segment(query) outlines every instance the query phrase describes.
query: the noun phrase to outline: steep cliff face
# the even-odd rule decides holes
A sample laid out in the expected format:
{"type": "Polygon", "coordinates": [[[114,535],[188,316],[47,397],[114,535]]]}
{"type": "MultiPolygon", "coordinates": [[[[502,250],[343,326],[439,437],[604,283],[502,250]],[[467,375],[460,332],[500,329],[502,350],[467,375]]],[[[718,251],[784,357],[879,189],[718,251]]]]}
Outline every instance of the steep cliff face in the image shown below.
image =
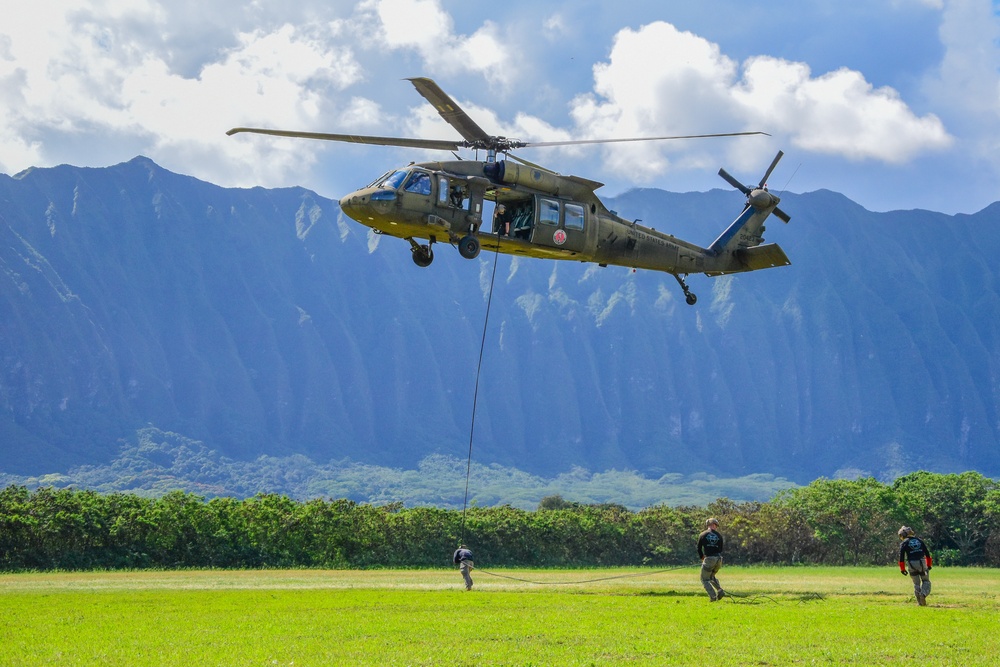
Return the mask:
{"type": "Polygon", "coordinates": [[[394,276],[376,256],[367,275],[353,268],[367,254],[365,236],[346,233],[337,225],[337,205],[303,190],[226,190],[170,173],[142,158],[105,170],[61,168],[35,171],[1,182],[4,244],[3,407],[12,440],[3,465],[22,468],[99,459],[117,450],[117,440],[141,424],[154,423],[217,444],[225,452],[242,457],[301,449],[323,456],[347,456],[374,440],[370,376],[381,379],[362,356],[374,352],[374,334],[383,328],[380,302],[392,310],[394,276]],[[34,436],[52,449],[45,456],[24,436],[34,436]]]}
{"type": "MultiPolygon", "coordinates": [[[[781,470],[800,479],[850,468],[886,475],[921,467],[996,470],[1000,464],[997,411],[998,325],[1000,318],[996,251],[1000,245],[1000,204],[972,216],[950,216],[920,211],[872,214],[839,195],[825,191],[784,198],[782,208],[795,211],[790,226],[771,220],[767,239],[782,243],[794,266],[735,277],[730,284],[715,282],[711,304],[705,303],[700,341],[708,345],[694,355],[703,365],[694,373],[698,383],[712,394],[708,402],[693,392],[690,406],[700,414],[713,414],[723,422],[705,442],[706,446],[734,443],[729,458],[747,470],[763,462],[763,470],[781,470]]],[[[657,211],[677,211],[678,234],[690,238],[704,237],[706,223],[696,222],[698,209],[711,210],[714,193],[681,196],[648,191],[628,193],[617,205],[644,219],[656,219],[657,211]]]]}
{"type": "MultiPolygon", "coordinates": [[[[804,481],[850,467],[882,475],[914,468],[1000,470],[998,403],[1000,204],[971,217],[921,212],[871,213],[832,192],[785,196],[781,207],[794,217],[789,227],[773,219],[765,236],[784,247],[793,266],[727,278],[691,277],[700,303],[688,308],[670,275],[488,255],[469,262],[442,245],[430,269],[414,267],[405,242],[377,237],[341,216],[335,203],[306,190],[227,190],[162,170],[144,157],[108,169],[42,168],[0,182],[0,471],[33,475],[108,460],[135,430],[148,424],[195,438],[233,459],[302,453],[317,461],[345,459],[409,468],[431,453],[461,456],[467,452],[476,367],[494,261],[497,266],[476,419],[475,458],[549,475],[577,465],[593,470],[628,467],[650,475],[711,470],[733,476],[765,471],[804,481]]],[[[637,189],[608,203],[624,215],[706,246],[740,210],[742,195],[722,191],[682,194],[637,189]]]]}

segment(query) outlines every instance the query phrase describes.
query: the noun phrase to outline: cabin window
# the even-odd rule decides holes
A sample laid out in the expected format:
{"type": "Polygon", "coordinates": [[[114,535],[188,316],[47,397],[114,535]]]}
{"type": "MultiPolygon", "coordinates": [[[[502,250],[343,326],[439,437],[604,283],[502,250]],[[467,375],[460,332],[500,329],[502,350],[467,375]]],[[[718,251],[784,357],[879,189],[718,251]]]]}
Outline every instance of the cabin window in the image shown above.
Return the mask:
{"type": "Polygon", "coordinates": [[[565,203],[565,212],[564,225],[565,229],[580,230],[584,230],[584,210],[582,206],[575,204],[565,203]]]}
{"type": "Polygon", "coordinates": [[[552,200],[541,198],[539,200],[539,222],[542,224],[557,226],[559,223],[559,202],[552,200]]]}
{"type": "Polygon", "coordinates": [[[421,195],[431,195],[431,179],[429,173],[418,171],[414,171],[404,187],[406,191],[421,195]]]}

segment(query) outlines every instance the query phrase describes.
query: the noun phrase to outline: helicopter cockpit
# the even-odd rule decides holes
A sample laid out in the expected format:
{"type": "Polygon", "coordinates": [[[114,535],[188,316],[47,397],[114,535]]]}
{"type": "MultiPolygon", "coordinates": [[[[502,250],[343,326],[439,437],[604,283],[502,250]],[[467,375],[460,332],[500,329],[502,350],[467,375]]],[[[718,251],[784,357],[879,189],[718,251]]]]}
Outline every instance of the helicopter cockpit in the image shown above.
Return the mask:
{"type": "Polygon", "coordinates": [[[405,191],[427,195],[431,194],[431,184],[430,175],[427,171],[406,168],[387,172],[371,183],[368,187],[397,191],[406,182],[405,191]]]}

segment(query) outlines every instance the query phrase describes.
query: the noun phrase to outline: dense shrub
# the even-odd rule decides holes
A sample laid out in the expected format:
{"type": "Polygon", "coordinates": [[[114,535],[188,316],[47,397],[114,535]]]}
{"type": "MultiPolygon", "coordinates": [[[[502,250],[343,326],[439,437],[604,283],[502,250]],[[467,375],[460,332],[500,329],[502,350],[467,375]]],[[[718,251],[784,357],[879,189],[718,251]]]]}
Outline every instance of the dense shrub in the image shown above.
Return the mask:
{"type": "Polygon", "coordinates": [[[912,525],[945,564],[1000,566],[1000,485],[976,472],[953,475],[913,473],[886,485],[870,478],[855,480],[818,480],[809,485],[781,493],[769,502],[736,503],[722,498],[704,507],[654,506],[635,512],[614,504],[586,505],[548,497],[535,512],[504,505],[460,511],[426,507],[404,508],[400,503],[378,506],[343,500],[312,500],[300,503],[282,495],[262,494],[247,499],[205,498],[176,490],[156,500],[128,494],[10,486],[0,490],[0,570],[95,569],[206,567],[239,568],[280,567],[366,568],[375,567],[429,567],[449,564],[452,550],[463,540],[475,550],[479,565],[528,567],[674,565],[696,562],[695,539],[709,514],[719,517],[727,542],[726,559],[734,563],[886,564],[894,562],[898,545],[896,531],[901,524],[912,525]]]}

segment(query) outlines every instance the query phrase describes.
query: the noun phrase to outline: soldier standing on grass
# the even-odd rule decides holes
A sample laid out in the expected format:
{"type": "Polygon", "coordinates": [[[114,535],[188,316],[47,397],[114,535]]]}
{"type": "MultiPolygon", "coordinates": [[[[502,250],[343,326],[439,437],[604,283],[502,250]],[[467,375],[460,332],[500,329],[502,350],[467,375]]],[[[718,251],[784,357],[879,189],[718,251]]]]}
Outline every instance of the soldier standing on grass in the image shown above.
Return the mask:
{"type": "Polygon", "coordinates": [[[702,562],[701,571],[701,580],[712,602],[722,599],[726,594],[716,576],[722,565],[722,553],[724,545],[723,537],[718,531],[718,520],[710,517],[706,522],[708,529],[700,534],[697,544],[698,555],[702,562]]]}
{"type": "Polygon", "coordinates": [[[919,606],[926,606],[926,597],[931,593],[931,583],[929,579],[929,572],[932,566],[932,558],[930,550],[921,539],[915,536],[915,532],[911,527],[904,526],[899,529],[898,534],[901,541],[899,552],[898,563],[903,575],[909,574],[914,586],[914,593],[919,606]]]}
{"type": "Polygon", "coordinates": [[[465,581],[466,591],[471,590],[473,583],[470,572],[474,568],[473,557],[472,553],[465,544],[461,544],[458,549],[454,552],[453,558],[453,562],[458,565],[465,581]]]}

